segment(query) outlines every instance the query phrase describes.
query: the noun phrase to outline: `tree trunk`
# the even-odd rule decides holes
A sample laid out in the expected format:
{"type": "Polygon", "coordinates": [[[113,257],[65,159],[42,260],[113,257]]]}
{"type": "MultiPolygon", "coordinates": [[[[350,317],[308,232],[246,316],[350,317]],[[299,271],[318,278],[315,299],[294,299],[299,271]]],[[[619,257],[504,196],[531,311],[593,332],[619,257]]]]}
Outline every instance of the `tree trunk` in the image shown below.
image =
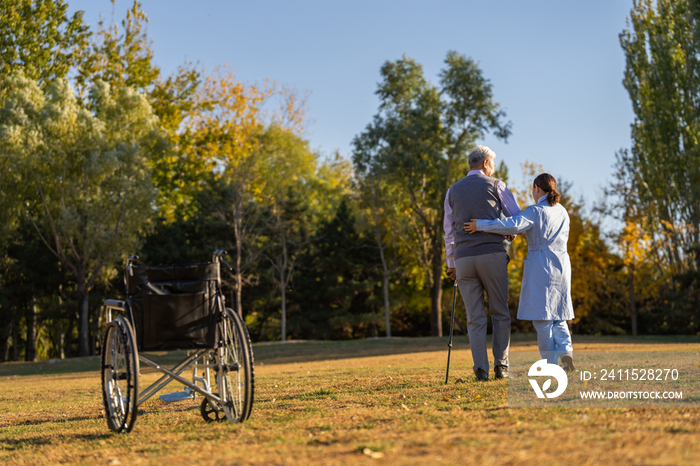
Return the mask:
{"type": "Polygon", "coordinates": [[[638,335],[636,303],[634,281],[634,265],[630,264],[628,267],[628,286],[629,306],[629,310],[631,319],[632,331],[633,337],[638,335]]]}
{"type": "Polygon", "coordinates": [[[237,237],[236,244],[237,249],[236,268],[236,288],[235,293],[236,303],[236,311],[242,319],[243,318],[242,309],[242,278],[241,261],[242,247],[241,243],[237,237]]]}
{"type": "Polygon", "coordinates": [[[284,276],[285,274],[283,269],[280,275],[281,297],[282,302],[281,303],[281,340],[286,342],[286,287],[284,283],[284,276]]]}
{"type": "Polygon", "coordinates": [[[380,252],[380,256],[383,269],[383,289],[384,301],[385,315],[386,337],[391,339],[390,314],[389,285],[389,280],[390,274],[384,253],[384,246],[381,239],[381,232],[375,216],[375,231],[378,247],[380,252]]]}
{"type": "Polygon", "coordinates": [[[5,362],[9,360],[10,340],[12,332],[13,323],[11,318],[3,328],[2,334],[0,340],[0,362],[5,362]]]}
{"type": "Polygon", "coordinates": [[[12,353],[12,361],[19,361],[19,353],[18,355],[19,347],[19,319],[16,311],[16,307],[13,305],[11,308],[12,319],[13,323],[12,330],[13,349],[12,353]]]}
{"type": "MultiPolygon", "coordinates": [[[[58,357],[61,359],[65,359],[65,333],[63,325],[63,320],[61,319],[59,323],[57,331],[58,353],[58,357]]],[[[60,313],[62,313],[62,299],[61,295],[62,291],[62,285],[59,285],[58,298],[58,308],[60,313]]]]}
{"type": "Polygon", "coordinates": [[[93,322],[96,322],[96,326],[93,328],[93,332],[91,334],[91,344],[90,351],[93,356],[100,353],[97,352],[97,345],[103,332],[102,329],[102,322],[104,314],[102,307],[101,306],[96,308],[95,313],[96,314],[93,318],[93,322]]]}
{"type": "Polygon", "coordinates": [[[25,361],[33,362],[36,361],[36,341],[37,319],[37,309],[35,296],[32,296],[30,305],[27,309],[25,314],[26,324],[25,359],[25,361]]]}
{"type": "Polygon", "coordinates": [[[235,309],[241,318],[243,317],[242,310],[242,272],[241,268],[242,258],[242,240],[241,236],[242,230],[242,222],[241,207],[234,204],[233,210],[234,222],[234,229],[236,245],[236,261],[235,272],[236,288],[235,292],[236,294],[235,309]]]}
{"type": "Polygon", "coordinates": [[[281,327],[281,337],[282,341],[286,341],[286,287],[288,278],[289,278],[287,270],[288,264],[288,256],[286,238],[286,236],[283,229],[282,232],[282,241],[283,263],[280,272],[281,300],[282,298],[281,327]]]}
{"type": "Polygon", "coordinates": [[[384,298],[385,315],[386,337],[391,339],[390,313],[389,290],[389,272],[385,269],[383,278],[384,298]]]}
{"type": "Polygon", "coordinates": [[[78,290],[77,294],[78,300],[79,326],[79,334],[78,355],[82,357],[90,355],[89,346],[89,327],[88,323],[89,317],[89,299],[88,290],[84,288],[85,284],[78,285],[78,290]]]}
{"type": "Polygon", "coordinates": [[[75,319],[75,315],[70,315],[69,319],[68,326],[65,333],[66,337],[65,350],[65,354],[66,358],[70,358],[73,354],[72,348],[73,340],[73,327],[75,319]]]}
{"type": "Polygon", "coordinates": [[[442,293],[443,254],[443,249],[441,241],[441,235],[434,235],[438,239],[433,242],[433,257],[431,275],[431,280],[432,284],[431,291],[431,334],[434,336],[443,336],[442,325],[442,311],[441,307],[442,293]]]}
{"type": "Polygon", "coordinates": [[[59,359],[65,359],[65,334],[63,324],[64,323],[60,322],[58,328],[57,332],[58,352],[57,350],[59,359]]]}
{"type": "Polygon", "coordinates": [[[383,289],[385,313],[386,338],[391,338],[390,315],[389,284],[390,273],[387,264],[386,258],[384,253],[385,247],[382,241],[380,221],[377,204],[377,194],[376,187],[373,185],[372,192],[372,211],[374,219],[375,233],[377,243],[380,253],[380,257],[383,269],[383,289]]]}

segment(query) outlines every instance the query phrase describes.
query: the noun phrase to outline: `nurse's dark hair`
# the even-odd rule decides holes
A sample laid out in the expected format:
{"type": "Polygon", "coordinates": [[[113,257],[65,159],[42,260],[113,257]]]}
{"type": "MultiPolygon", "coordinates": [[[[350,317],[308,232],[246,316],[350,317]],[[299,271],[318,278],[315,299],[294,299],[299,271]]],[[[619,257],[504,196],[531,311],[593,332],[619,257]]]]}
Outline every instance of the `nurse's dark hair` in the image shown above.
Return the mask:
{"type": "Polygon", "coordinates": [[[549,174],[544,173],[537,176],[533,182],[533,186],[537,186],[546,193],[548,203],[552,206],[556,205],[560,201],[561,195],[557,191],[557,187],[555,178],[549,174]]]}

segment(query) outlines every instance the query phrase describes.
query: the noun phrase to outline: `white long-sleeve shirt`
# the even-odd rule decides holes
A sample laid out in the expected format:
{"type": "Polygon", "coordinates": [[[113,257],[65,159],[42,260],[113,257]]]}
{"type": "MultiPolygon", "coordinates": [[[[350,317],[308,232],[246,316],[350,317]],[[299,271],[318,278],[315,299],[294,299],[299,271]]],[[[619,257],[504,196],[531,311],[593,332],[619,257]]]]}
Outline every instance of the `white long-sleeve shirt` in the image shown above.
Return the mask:
{"type": "MultiPolygon", "coordinates": [[[[452,213],[452,209],[448,202],[450,190],[448,189],[445,197],[444,206],[445,211],[443,224],[446,259],[448,268],[454,268],[454,222],[452,213]]],[[[508,190],[506,185],[503,181],[499,181],[497,188],[498,194],[500,199],[503,212],[507,217],[511,217],[521,212],[517,203],[512,193],[508,190]]],[[[480,170],[470,170],[466,176],[470,176],[478,174],[485,174],[480,170]]]]}

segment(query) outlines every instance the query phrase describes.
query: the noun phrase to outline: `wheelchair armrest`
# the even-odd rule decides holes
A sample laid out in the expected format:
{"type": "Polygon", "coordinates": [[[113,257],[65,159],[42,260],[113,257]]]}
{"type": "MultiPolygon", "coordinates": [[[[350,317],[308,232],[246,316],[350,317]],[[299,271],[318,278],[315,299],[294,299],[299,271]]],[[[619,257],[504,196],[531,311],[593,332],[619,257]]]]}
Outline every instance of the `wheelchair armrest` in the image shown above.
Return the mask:
{"type": "Polygon", "coordinates": [[[125,301],[113,299],[105,299],[103,302],[104,310],[106,314],[106,322],[108,323],[112,321],[112,309],[119,311],[126,312],[126,305],[125,301]]]}
{"type": "Polygon", "coordinates": [[[126,306],[125,301],[113,299],[105,299],[103,303],[106,308],[118,310],[125,311],[126,306]]]}

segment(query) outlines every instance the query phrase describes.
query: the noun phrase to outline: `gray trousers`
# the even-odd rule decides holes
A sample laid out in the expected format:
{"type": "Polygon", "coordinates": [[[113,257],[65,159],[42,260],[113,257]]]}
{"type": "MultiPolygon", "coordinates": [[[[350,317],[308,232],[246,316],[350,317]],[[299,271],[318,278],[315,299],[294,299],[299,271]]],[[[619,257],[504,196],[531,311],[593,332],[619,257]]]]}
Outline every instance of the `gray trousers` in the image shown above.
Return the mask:
{"type": "Polygon", "coordinates": [[[508,274],[507,269],[508,257],[504,251],[499,253],[471,256],[456,259],[455,264],[457,281],[466,309],[469,340],[474,364],[473,370],[482,369],[488,374],[489,370],[489,363],[486,345],[487,325],[487,320],[484,302],[484,290],[488,293],[489,303],[489,312],[493,326],[492,348],[494,359],[494,366],[501,366],[508,367],[508,356],[510,339],[511,319],[508,307],[508,274]]]}

